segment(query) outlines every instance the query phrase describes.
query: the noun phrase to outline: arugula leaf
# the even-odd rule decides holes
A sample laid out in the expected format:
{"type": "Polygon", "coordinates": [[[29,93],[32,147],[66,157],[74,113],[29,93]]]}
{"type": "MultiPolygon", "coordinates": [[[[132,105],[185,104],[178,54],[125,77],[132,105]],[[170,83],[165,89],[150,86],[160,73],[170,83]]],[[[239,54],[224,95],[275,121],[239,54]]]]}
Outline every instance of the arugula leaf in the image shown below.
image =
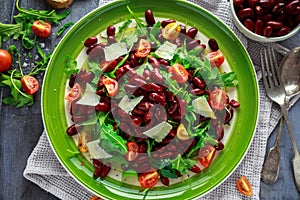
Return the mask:
{"type": "Polygon", "coordinates": [[[130,8],[131,7],[127,6],[127,9],[131,15],[134,19],[137,25],[137,31],[136,29],[137,35],[137,36],[146,35],[148,35],[146,30],[147,26],[142,23],[143,21],[139,18],[137,16],[130,8]]]}
{"type": "Polygon", "coordinates": [[[168,178],[172,178],[174,179],[178,178],[178,176],[176,172],[176,169],[174,169],[166,167],[166,168],[160,170],[161,175],[168,178]]]}
{"type": "Polygon", "coordinates": [[[126,143],[127,141],[122,138],[122,137],[118,135],[118,130],[114,130],[114,127],[110,124],[105,123],[105,121],[107,118],[107,113],[104,117],[104,114],[100,114],[99,117],[100,129],[100,144],[108,153],[117,152],[123,154],[127,153],[127,148],[126,143]]]}
{"type": "MultiPolygon", "coordinates": [[[[17,39],[19,37],[20,33],[21,32],[23,28],[23,24],[22,23],[12,24],[4,24],[0,22],[0,37],[2,37],[2,39],[0,42],[1,43],[1,41],[6,41],[12,37],[14,37],[14,39],[17,39]]],[[[1,45],[0,43],[0,47],[1,47],[1,45]]]]}
{"type": "Polygon", "coordinates": [[[74,25],[74,22],[69,22],[61,26],[57,32],[56,33],[57,36],[61,36],[66,29],[71,26],[74,25]]]}
{"type": "Polygon", "coordinates": [[[77,61],[70,56],[68,54],[65,58],[65,62],[64,71],[65,72],[67,76],[71,76],[74,73],[78,73],[79,69],[77,69],[77,61]]]}
{"type": "Polygon", "coordinates": [[[237,86],[238,82],[236,78],[236,73],[234,72],[230,72],[226,73],[223,73],[222,75],[222,79],[224,83],[225,87],[233,87],[237,86]]]}
{"type": "Polygon", "coordinates": [[[185,158],[183,158],[180,154],[173,160],[171,160],[171,165],[172,169],[175,169],[179,171],[182,175],[187,174],[189,169],[194,165],[196,164],[196,161],[191,159],[185,158]]]}
{"type": "Polygon", "coordinates": [[[118,29],[118,31],[116,35],[116,38],[121,37],[121,36],[126,29],[130,24],[131,22],[132,24],[132,20],[130,19],[128,19],[124,22],[123,23],[118,29]]]}

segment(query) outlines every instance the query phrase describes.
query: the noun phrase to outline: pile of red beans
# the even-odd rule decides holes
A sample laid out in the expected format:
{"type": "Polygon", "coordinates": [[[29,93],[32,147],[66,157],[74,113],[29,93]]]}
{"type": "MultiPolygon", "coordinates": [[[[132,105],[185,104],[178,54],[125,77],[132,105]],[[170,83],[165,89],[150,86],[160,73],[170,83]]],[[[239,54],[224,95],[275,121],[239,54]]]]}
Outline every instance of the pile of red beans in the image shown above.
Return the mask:
{"type": "Polygon", "coordinates": [[[259,35],[267,37],[274,37],[283,36],[287,34],[300,23],[300,0],[233,0],[233,3],[237,17],[246,28],[252,32],[259,35]]]}

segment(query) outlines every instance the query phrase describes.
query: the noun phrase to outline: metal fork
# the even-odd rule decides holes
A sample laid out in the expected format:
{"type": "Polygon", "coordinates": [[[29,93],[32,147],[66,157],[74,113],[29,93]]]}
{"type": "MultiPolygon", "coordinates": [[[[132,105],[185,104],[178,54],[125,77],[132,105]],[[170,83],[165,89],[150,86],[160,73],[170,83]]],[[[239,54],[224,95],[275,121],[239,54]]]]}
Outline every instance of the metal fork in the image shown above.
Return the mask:
{"type": "Polygon", "coordinates": [[[294,154],[292,161],[294,176],[296,184],[298,191],[300,191],[300,156],[295,140],[289,119],[288,115],[287,106],[286,95],[284,87],[279,76],[279,71],[278,66],[276,60],[275,53],[273,48],[266,49],[261,49],[260,51],[262,70],[264,86],[267,94],[270,99],[275,102],[280,106],[282,114],[285,120],[290,138],[291,138],[294,154]]]}

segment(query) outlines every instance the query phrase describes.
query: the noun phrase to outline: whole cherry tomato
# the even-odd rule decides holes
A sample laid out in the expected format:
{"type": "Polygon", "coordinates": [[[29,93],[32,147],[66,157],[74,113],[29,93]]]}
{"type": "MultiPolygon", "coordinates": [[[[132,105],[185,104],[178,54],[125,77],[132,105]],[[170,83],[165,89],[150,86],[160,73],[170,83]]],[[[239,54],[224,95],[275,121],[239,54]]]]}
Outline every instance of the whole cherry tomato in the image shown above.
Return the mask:
{"type": "Polygon", "coordinates": [[[148,41],[144,39],[140,39],[139,43],[138,44],[137,50],[136,51],[135,56],[139,58],[143,58],[149,55],[149,54],[151,50],[151,45],[148,41]]]}
{"type": "Polygon", "coordinates": [[[2,49],[0,49],[0,72],[4,72],[8,70],[11,67],[12,63],[12,57],[10,53],[6,50],[2,49]]]}
{"type": "Polygon", "coordinates": [[[36,36],[43,38],[47,38],[50,35],[52,27],[51,28],[51,24],[45,21],[41,20],[38,20],[34,21],[34,22],[32,26],[32,30],[36,36]]]}
{"type": "Polygon", "coordinates": [[[72,102],[79,99],[81,94],[81,86],[77,83],[75,83],[73,87],[70,90],[65,98],[67,100],[70,102],[72,102]]]}
{"type": "Polygon", "coordinates": [[[227,100],[226,99],[226,92],[224,90],[220,89],[216,89],[210,93],[208,101],[211,107],[218,110],[223,110],[225,106],[227,100]]]}
{"type": "Polygon", "coordinates": [[[210,60],[210,62],[213,68],[215,65],[216,67],[220,67],[223,63],[225,59],[224,56],[221,51],[217,50],[219,51],[213,51],[207,54],[207,56],[210,60]]]}
{"type": "Polygon", "coordinates": [[[199,161],[204,167],[208,167],[211,163],[215,155],[216,151],[216,150],[213,146],[209,145],[207,145],[199,149],[199,161]]]}
{"type": "Polygon", "coordinates": [[[127,150],[126,157],[127,161],[132,161],[136,159],[138,155],[139,149],[138,145],[134,142],[127,142],[126,144],[127,148],[128,152],[127,150]]]}
{"type": "Polygon", "coordinates": [[[139,176],[138,180],[139,180],[140,185],[145,188],[150,188],[154,186],[158,183],[158,176],[159,176],[156,170],[148,172],[147,172],[140,175],[139,176]]]}
{"type": "Polygon", "coordinates": [[[35,77],[28,75],[26,75],[21,78],[21,80],[22,86],[26,93],[30,95],[31,95],[37,92],[39,88],[39,83],[36,78],[33,78],[35,77]]]}
{"type": "Polygon", "coordinates": [[[172,74],[172,79],[176,80],[179,83],[183,83],[187,81],[188,79],[188,71],[183,67],[184,66],[178,63],[175,63],[175,64],[169,67],[168,72],[172,74]]]}

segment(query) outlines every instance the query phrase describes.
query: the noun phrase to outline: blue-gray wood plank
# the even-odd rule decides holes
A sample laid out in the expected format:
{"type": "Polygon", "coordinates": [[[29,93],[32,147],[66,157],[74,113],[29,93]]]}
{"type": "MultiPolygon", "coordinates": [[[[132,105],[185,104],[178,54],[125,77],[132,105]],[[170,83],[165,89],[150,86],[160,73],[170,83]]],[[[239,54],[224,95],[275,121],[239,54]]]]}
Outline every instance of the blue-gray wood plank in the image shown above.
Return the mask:
{"type": "MultiPolygon", "coordinates": [[[[33,183],[27,180],[23,176],[23,171],[26,165],[27,159],[35,146],[43,130],[40,105],[40,90],[35,97],[35,104],[31,107],[26,107],[19,109],[0,103],[0,200],[33,200],[37,199],[48,200],[56,200],[57,198],[43,190],[33,183]]],[[[300,194],[296,189],[293,178],[291,162],[292,154],[291,144],[286,129],[284,129],[280,146],[282,153],[281,166],[278,181],[274,184],[268,185],[261,182],[261,188],[260,197],[265,200],[274,199],[286,199],[293,200],[300,199],[300,194]]],[[[94,0],[78,0],[73,2],[71,7],[72,13],[61,23],[71,21],[75,22],[91,10],[97,7],[98,1],[94,0]]],[[[15,7],[15,0],[12,1],[0,0],[1,9],[0,16],[1,23],[13,23],[13,15],[17,14],[15,7]]],[[[300,101],[292,109],[289,114],[299,148],[300,148],[300,130],[298,124],[300,117],[300,101]]],[[[50,6],[43,1],[22,0],[20,3],[21,7],[27,8],[44,9],[50,9],[50,6]]],[[[300,36],[299,33],[291,39],[282,43],[287,47],[292,48],[300,45],[300,36]]],[[[52,49],[59,40],[53,33],[51,42],[47,40],[45,48],[52,49]]],[[[19,47],[21,42],[11,40],[2,44],[2,48],[6,49],[9,45],[14,44],[19,47]]],[[[8,89],[1,88],[0,93],[0,100],[9,93],[8,89]]],[[[267,150],[274,144],[275,134],[272,134],[269,141],[267,150]]],[[[38,81],[42,82],[42,76],[40,76],[38,81]]],[[[27,53],[23,48],[19,48],[23,52],[27,53]]],[[[58,27],[54,27],[54,32],[56,31],[58,27]]],[[[38,41],[43,44],[43,39],[38,41]]]]}

